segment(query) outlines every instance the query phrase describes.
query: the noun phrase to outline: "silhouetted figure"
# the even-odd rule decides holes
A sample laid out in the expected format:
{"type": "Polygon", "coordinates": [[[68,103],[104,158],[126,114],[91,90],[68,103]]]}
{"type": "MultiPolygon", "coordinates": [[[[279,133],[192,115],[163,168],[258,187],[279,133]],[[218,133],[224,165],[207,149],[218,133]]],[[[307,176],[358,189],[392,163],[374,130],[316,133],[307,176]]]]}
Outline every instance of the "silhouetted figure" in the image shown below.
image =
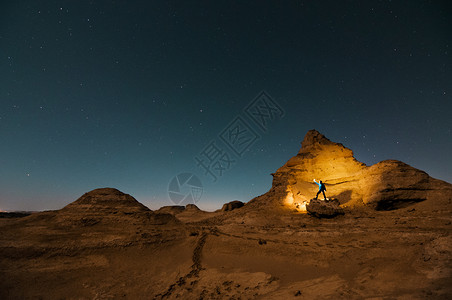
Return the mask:
{"type": "Polygon", "coordinates": [[[319,186],[319,190],[316,195],[316,198],[314,199],[317,199],[319,194],[322,193],[323,193],[324,199],[325,200],[327,199],[325,193],[326,189],[325,184],[320,180],[318,183],[314,178],[314,182],[319,186]]]}

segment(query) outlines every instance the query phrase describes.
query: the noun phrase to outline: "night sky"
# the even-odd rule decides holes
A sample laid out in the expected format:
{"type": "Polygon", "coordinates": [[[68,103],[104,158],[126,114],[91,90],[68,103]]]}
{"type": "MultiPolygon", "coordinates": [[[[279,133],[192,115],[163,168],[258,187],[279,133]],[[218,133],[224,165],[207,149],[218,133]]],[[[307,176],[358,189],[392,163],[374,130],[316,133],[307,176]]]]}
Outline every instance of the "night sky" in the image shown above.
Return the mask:
{"type": "Polygon", "coordinates": [[[343,144],[353,150],[357,159],[369,165],[385,159],[399,159],[434,176],[452,183],[452,123],[451,119],[452,105],[452,6],[449,1],[137,1],[30,1],[3,1],[0,5],[0,210],[34,210],[59,209],[93,188],[114,187],[131,195],[152,209],[173,204],[168,193],[172,178],[181,173],[194,174],[202,184],[203,193],[196,205],[211,211],[232,200],[248,201],[271,188],[271,174],[297,152],[307,130],[315,128],[332,140],[343,144]],[[252,110],[261,108],[262,117],[253,118],[252,110]]]}

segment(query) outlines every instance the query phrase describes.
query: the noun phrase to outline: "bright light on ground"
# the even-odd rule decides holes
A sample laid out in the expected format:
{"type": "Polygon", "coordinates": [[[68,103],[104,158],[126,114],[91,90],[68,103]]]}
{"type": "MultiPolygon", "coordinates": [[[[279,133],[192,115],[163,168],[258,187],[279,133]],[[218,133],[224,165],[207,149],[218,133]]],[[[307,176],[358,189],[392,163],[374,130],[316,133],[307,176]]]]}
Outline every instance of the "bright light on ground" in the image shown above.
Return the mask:
{"type": "Polygon", "coordinates": [[[298,203],[294,203],[294,204],[296,208],[299,212],[306,212],[306,207],[307,201],[304,201],[300,203],[296,202],[298,203]]]}
{"type": "Polygon", "coordinates": [[[308,201],[300,199],[299,195],[295,196],[290,187],[288,187],[287,192],[287,194],[284,203],[288,206],[294,207],[297,211],[302,212],[306,212],[306,205],[308,202],[308,201]]]}

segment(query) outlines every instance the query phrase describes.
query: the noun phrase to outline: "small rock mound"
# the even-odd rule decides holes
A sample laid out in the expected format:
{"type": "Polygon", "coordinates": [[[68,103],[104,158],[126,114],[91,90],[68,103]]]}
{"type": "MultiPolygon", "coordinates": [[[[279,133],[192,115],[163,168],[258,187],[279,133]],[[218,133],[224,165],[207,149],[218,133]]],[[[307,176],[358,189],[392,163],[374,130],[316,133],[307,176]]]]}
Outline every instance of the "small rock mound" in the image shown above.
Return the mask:
{"type": "Polygon", "coordinates": [[[173,205],[175,206],[164,206],[157,210],[156,212],[159,213],[165,213],[169,214],[176,215],[184,211],[185,210],[185,206],[173,205]]]}
{"type": "Polygon", "coordinates": [[[332,218],[338,215],[343,215],[344,213],[343,209],[340,207],[340,203],[337,199],[323,200],[315,199],[311,199],[309,203],[306,206],[307,213],[315,217],[320,218],[332,218]]]}
{"type": "Polygon", "coordinates": [[[172,215],[155,213],[131,196],[113,188],[99,188],[86,193],[76,200],[55,213],[53,220],[61,225],[76,227],[89,227],[98,224],[111,224],[115,223],[128,224],[150,224],[152,225],[177,224],[181,223],[172,215]]]}
{"type": "Polygon", "coordinates": [[[231,211],[235,209],[240,208],[244,206],[244,203],[240,201],[236,200],[235,200],[233,201],[232,201],[223,205],[221,211],[231,211]]]}
{"type": "Polygon", "coordinates": [[[194,204],[188,204],[185,206],[185,210],[190,211],[200,211],[200,209],[194,204]]]}
{"type": "Polygon", "coordinates": [[[148,212],[151,210],[131,196],[113,188],[99,188],[86,193],[76,200],[60,210],[60,213],[79,213],[83,214],[87,213],[106,214],[119,213],[130,214],[140,212],[148,212]]]}

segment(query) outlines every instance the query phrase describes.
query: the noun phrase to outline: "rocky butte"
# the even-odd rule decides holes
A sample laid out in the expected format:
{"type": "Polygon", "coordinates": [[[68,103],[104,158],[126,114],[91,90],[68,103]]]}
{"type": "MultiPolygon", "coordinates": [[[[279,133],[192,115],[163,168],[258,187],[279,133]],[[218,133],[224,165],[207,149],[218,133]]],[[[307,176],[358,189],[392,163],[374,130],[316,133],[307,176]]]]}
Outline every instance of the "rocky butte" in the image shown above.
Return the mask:
{"type": "Polygon", "coordinates": [[[269,192],[250,201],[248,205],[255,205],[261,203],[281,205],[303,211],[305,206],[316,193],[318,189],[317,185],[313,183],[313,179],[321,180],[325,183],[327,190],[327,197],[337,198],[344,207],[366,206],[379,210],[391,210],[408,206],[414,203],[426,201],[437,206],[447,203],[452,196],[452,185],[446,182],[431,177],[425,172],[412,167],[405,163],[395,160],[385,160],[370,166],[356,160],[353,155],[353,151],[340,144],[331,141],[316,130],[309,130],[302,142],[298,154],[290,159],[274,173],[272,187],[269,192]]]}

